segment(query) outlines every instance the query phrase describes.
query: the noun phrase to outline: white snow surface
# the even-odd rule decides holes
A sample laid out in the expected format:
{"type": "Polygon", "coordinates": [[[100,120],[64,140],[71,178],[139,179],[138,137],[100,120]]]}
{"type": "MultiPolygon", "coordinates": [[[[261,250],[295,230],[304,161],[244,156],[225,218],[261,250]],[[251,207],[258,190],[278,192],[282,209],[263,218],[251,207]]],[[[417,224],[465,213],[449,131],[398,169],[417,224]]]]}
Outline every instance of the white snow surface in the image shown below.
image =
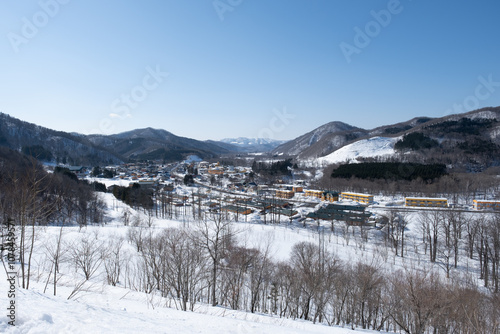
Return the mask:
{"type": "MultiPolygon", "coordinates": [[[[43,285],[38,285],[34,288],[27,290],[17,289],[17,317],[16,326],[11,326],[6,323],[6,311],[3,312],[0,328],[0,333],[69,333],[73,334],[86,333],[174,333],[178,334],[189,333],[271,333],[275,334],[288,333],[354,333],[376,333],[369,331],[355,331],[345,328],[316,325],[308,322],[234,311],[225,308],[201,306],[194,312],[185,312],[159,305],[160,297],[152,298],[144,294],[117,287],[102,286],[95,292],[87,292],[77,300],[68,300],[64,297],[71,292],[70,288],[59,288],[60,296],[54,297],[49,293],[43,294],[43,285]]],[[[2,305],[7,305],[6,294],[7,288],[5,274],[2,269],[1,279],[2,305]]]]}
{"type": "MultiPolygon", "coordinates": [[[[275,334],[296,333],[328,333],[333,334],[380,333],[375,331],[329,326],[305,321],[281,318],[265,314],[255,314],[197,303],[194,312],[184,312],[176,309],[174,304],[157,295],[147,294],[119,286],[114,287],[106,284],[101,273],[86,284],[80,293],[68,300],[78,278],[70,267],[61,268],[61,273],[57,287],[57,296],[53,296],[53,286],[49,283],[45,292],[47,272],[43,272],[44,246],[58,235],[60,227],[55,226],[41,228],[37,250],[34,256],[35,269],[38,273],[30,282],[30,289],[26,290],[16,286],[16,326],[9,326],[6,309],[10,301],[8,294],[9,286],[5,270],[0,269],[0,306],[4,310],[0,315],[0,333],[69,333],[73,334],[86,333],[177,333],[271,333],[275,334]]],[[[271,244],[271,255],[274,260],[287,260],[294,244],[301,241],[317,242],[319,236],[311,229],[296,226],[276,225],[265,225],[258,222],[258,215],[252,215],[247,223],[240,220],[236,227],[242,232],[239,236],[240,242],[248,246],[271,244]]],[[[96,235],[102,240],[109,240],[119,237],[126,237],[127,229],[120,220],[125,209],[134,214],[141,214],[126,205],[114,199],[111,194],[101,194],[107,205],[107,216],[110,220],[105,226],[89,226],[80,230],[77,226],[65,227],[63,242],[67,244],[77,241],[85,234],[96,235]]],[[[331,240],[330,245],[339,257],[345,259],[357,258],[355,245],[347,246],[342,242],[331,240]]],[[[167,227],[188,227],[189,223],[171,220],[155,219],[153,229],[158,232],[167,227]]],[[[129,248],[124,251],[131,256],[133,252],[129,248]]]]}
{"type": "Polygon", "coordinates": [[[371,137],[373,138],[363,139],[343,147],[326,156],[318,158],[317,161],[320,165],[326,165],[335,163],[356,162],[358,158],[377,157],[379,156],[384,157],[390,156],[395,154],[394,145],[401,137],[390,138],[388,137],[371,137]]]}

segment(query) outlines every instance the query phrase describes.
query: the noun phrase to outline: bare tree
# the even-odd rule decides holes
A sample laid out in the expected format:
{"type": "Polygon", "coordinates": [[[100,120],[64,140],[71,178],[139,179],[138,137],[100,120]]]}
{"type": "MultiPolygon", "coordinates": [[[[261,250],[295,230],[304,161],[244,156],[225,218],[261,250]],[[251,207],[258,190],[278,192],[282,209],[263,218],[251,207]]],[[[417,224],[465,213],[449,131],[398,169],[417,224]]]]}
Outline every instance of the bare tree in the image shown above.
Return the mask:
{"type": "Polygon", "coordinates": [[[495,294],[499,292],[500,257],[500,214],[496,213],[489,222],[488,229],[488,240],[489,238],[488,247],[488,255],[491,260],[491,275],[492,287],[495,294]]]}
{"type": "Polygon", "coordinates": [[[451,301],[446,297],[447,287],[439,281],[439,276],[432,271],[426,270],[405,269],[404,271],[400,271],[393,275],[391,282],[391,296],[392,298],[391,317],[398,326],[405,332],[409,334],[424,334],[431,324],[433,320],[448,312],[451,301]]]}
{"type": "Polygon", "coordinates": [[[384,280],[379,270],[374,266],[362,263],[358,263],[354,269],[353,305],[356,309],[355,313],[357,321],[360,323],[363,329],[367,329],[374,322],[376,325],[382,302],[382,289],[384,280]]]}
{"type": "Polygon", "coordinates": [[[168,286],[172,287],[181,303],[181,309],[186,312],[188,308],[192,311],[204,287],[204,283],[207,277],[207,264],[206,259],[203,255],[203,250],[196,244],[192,242],[192,238],[188,234],[189,232],[177,229],[166,229],[160,237],[166,245],[166,258],[167,256],[165,271],[163,272],[164,278],[167,282],[168,286]]]}
{"type": "Polygon", "coordinates": [[[147,236],[148,232],[147,228],[146,223],[138,214],[132,217],[131,225],[127,231],[127,238],[129,242],[135,246],[137,252],[143,252],[144,241],[147,236]]]}
{"type": "MultiPolygon", "coordinates": [[[[248,280],[250,295],[250,312],[252,313],[256,312],[261,296],[267,297],[267,293],[265,292],[265,288],[270,279],[271,273],[271,260],[269,256],[270,246],[268,243],[264,248],[257,250],[253,250],[250,255],[249,276],[248,280]]],[[[262,298],[264,303],[267,298],[262,298]]]]}
{"type": "Polygon", "coordinates": [[[478,218],[470,219],[465,225],[467,235],[466,238],[466,247],[468,255],[470,259],[473,259],[474,252],[476,240],[479,228],[481,224],[480,220],[483,218],[479,217],[478,218]]]}
{"type": "Polygon", "coordinates": [[[46,192],[48,184],[48,176],[39,166],[33,158],[30,166],[26,169],[24,175],[12,175],[15,190],[13,194],[15,206],[17,214],[16,221],[19,225],[19,253],[22,283],[22,287],[28,289],[30,280],[32,257],[35,245],[36,237],[36,227],[40,222],[44,221],[51,211],[54,204],[48,197],[46,192]]]}
{"type": "Polygon", "coordinates": [[[198,246],[204,249],[210,261],[211,270],[210,289],[210,301],[212,306],[216,306],[218,303],[216,295],[220,264],[221,260],[226,256],[226,252],[228,248],[232,243],[237,232],[233,230],[229,221],[225,220],[221,214],[214,213],[207,219],[199,221],[196,225],[193,240],[198,246]]]}
{"type": "MultiPolygon", "coordinates": [[[[221,279],[222,293],[222,301],[228,303],[231,307],[231,308],[236,310],[240,309],[244,293],[245,292],[244,285],[247,279],[248,272],[255,262],[259,252],[257,250],[244,247],[232,246],[228,250],[228,255],[224,265],[222,267],[222,275],[221,279]]],[[[253,299],[253,294],[251,292],[252,297],[253,299]]]]}
{"type": "Polygon", "coordinates": [[[120,280],[120,278],[122,267],[124,261],[122,248],[125,240],[121,237],[116,237],[116,236],[108,239],[106,244],[102,248],[102,254],[103,260],[106,276],[107,283],[115,287],[120,280]]]}
{"type": "Polygon", "coordinates": [[[464,228],[466,224],[465,219],[463,212],[459,211],[449,211],[447,218],[451,225],[451,242],[453,250],[454,260],[454,268],[457,268],[460,252],[460,247],[462,243],[462,236],[464,228]]]}
{"type": "Polygon", "coordinates": [[[385,216],[386,224],[384,228],[386,233],[385,234],[385,240],[390,244],[392,249],[394,249],[396,257],[398,255],[400,239],[401,234],[399,232],[399,226],[400,218],[399,213],[395,210],[390,210],[388,214],[385,216]]]}
{"type": "Polygon", "coordinates": [[[72,245],[70,253],[71,254],[71,258],[77,270],[81,270],[84,275],[86,281],[88,280],[96,273],[103,261],[102,250],[103,252],[103,243],[98,238],[97,233],[92,236],[86,233],[85,233],[83,237],[72,245]]]}
{"type": "Polygon", "coordinates": [[[421,211],[419,215],[420,226],[425,247],[426,253],[429,248],[429,257],[431,262],[436,262],[439,236],[439,232],[440,224],[443,215],[441,210],[437,210],[421,211]]]}
{"type": "Polygon", "coordinates": [[[291,265],[296,269],[299,276],[297,277],[301,282],[301,291],[302,297],[300,317],[306,320],[310,320],[310,313],[312,308],[312,304],[315,303],[316,307],[313,317],[314,321],[322,317],[323,310],[326,304],[327,300],[325,293],[328,287],[323,284],[330,281],[329,276],[333,267],[335,267],[335,262],[329,252],[325,250],[323,246],[319,246],[309,242],[301,242],[294,245],[290,259],[291,265]]]}
{"type": "Polygon", "coordinates": [[[52,261],[52,267],[48,278],[47,283],[48,284],[51,275],[53,275],[53,293],[55,297],[57,291],[57,287],[59,268],[60,264],[64,258],[65,254],[68,252],[68,248],[64,247],[63,238],[64,221],[59,228],[59,232],[55,239],[53,244],[51,243],[46,244],[45,246],[47,253],[48,258],[52,261]]]}

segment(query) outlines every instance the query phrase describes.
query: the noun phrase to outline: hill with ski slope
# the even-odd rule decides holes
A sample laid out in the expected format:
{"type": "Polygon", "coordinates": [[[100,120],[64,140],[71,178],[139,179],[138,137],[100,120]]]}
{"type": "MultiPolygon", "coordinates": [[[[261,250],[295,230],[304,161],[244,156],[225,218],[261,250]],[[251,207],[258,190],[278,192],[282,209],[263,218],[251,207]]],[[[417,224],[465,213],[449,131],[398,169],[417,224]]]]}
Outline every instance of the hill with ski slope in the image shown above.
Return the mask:
{"type": "Polygon", "coordinates": [[[347,145],[323,157],[316,159],[310,160],[310,164],[316,164],[320,166],[341,163],[349,163],[356,162],[360,159],[367,158],[374,158],[379,157],[385,159],[396,155],[397,153],[394,147],[395,144],[401,137],[371,137],[373,138],[363,139],[347,145]]]}
{"type": "Polygon", "coordinates": [[[326,124],[306,134],[277,147],[273,152],[276,156],[293,157],[299,162],[316,165],[341,162],[345,159],[349,160],[378,157],[395,157],[390,147],[397,143],[396,150],[406,160],[423,163],[445,163],[449,166],[476,172],[498,165],[500,152],[500,107],[490,107],[459,114],[448,115],[438,118],[418,117],[408,121],[367,130],[353,127],[347,124],[336,122],[326,124]],[[369,152],[369,148],[380,151],[369,152]]]}

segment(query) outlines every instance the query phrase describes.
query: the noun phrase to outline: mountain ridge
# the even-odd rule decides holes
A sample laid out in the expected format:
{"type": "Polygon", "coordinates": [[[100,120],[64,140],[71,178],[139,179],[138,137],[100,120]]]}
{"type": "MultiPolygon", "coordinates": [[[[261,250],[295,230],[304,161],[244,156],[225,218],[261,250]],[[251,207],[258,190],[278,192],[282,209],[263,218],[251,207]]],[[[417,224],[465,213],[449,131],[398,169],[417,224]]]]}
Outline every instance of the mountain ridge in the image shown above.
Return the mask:
{"type": "Polygon", "coordinates": [[[287,142],[286,140],[278,140],[266,138],[255,138],[240,137],[236,138],[226,138],[219,140],[221,142],[235,146],[241,148],[242,151],[251,153],[260,152],[267,152],[271,151],[278,146],[283,144],[287,142]]]}
{"type": "MultiPolygon", "coordinates": [[[[472,121],[480,119],[493,120],[500,120],[500,107],[488,107],[459,114],[452,114],[437,118],[425,117],[426,116],[415,117],[407,121],[381,126],[371,129],[365,129],[359,128],[339,122],[344,125],[340,128],[328,126],[335,122],[331,122],[321,126],[278,147],[272,151],[273,155],[294,157],[299,160],[309,160],[324,157],[347,145],[363,140],[378,136],[383,137],[392,137],[403,136],[415,132],[423,132],[437,140],[445,139],[448,145],[452,139],[447,133],[447,126],[454,126],[453,122],[459,122],[463,119],[471,119],[472,121]],[[440,124],[444,124],[439,131],[431,130],[440,124]]],[[[476,140],[480,139],[486,141],[490,140],[496,144],[500,144],[500,124],[474,138],[476,140]]],[[[462,133],[455,131],[455,139],[457,142],[464,141],[468,133],[462,133]]],[[[476,124],[475,127],[480,127],[480,124],[476,124]]]]}
{"type": "MultiPolygon", "coordinates": [[[[381,126],[368,130],[338,121],[329,122],[290,141],[284,142],[259,138],[226,138],[220,141],[207,140],[202,141],[176,135],[164,129],[157,129],[150,127],[132,130],[110,135],[69,133],[50,129],[20,120],[0,112],[0,145],[29,154],[36,154],[52,161],[80,165],[93,165],[142,160],[160,160],[167,161],[182,160],[185,156],[195,154],[204,159],[217,158],[224,155],[259,152],[269,152],[276,157],[291,157],[298,161],[309,161],[326,157],[338,150],[360,141],[376,137],[387,138],[400,137],[399,141],[414,132],[419,135],[406,139],[423,138],[431,143],[438,143],[431,148],[414,149],[420,147],[418,143],[408,143],[398,146],[400,153],[402,147],[414,147],[398,158],[420,160],[424,161],[441,160],[460,161],[454,155],[460,155],[462,164],[476,163],[486,165],[500,164],[499,158],[500,152],[500,107],[489,107],[458,114],[452,114],[437,118],[421,116],[402,122],[381,126]]],[[[369,157],[373,158],[377,156],[376,152],[369,157]]]]}
{"type": "Polygon", "coordinates": [[[205,142],[183,137],[177,136],[163,129],[146,128],[133,130],[111,135],[105,135],[95,134],[87,135],[54,130],[21,120],[4,113],[0,113],[0,145],[4,146],[17,151],[36,152],[45,152],[44,157],[50,153],[54,162],[77,165],[93,165],[118,163],[133,160],[178,160],[190,154],[196,154],[206,158],[210,158],[229,153],[238,152],[237,148],[226,144],[220,146],[215,142],[205,142]]]}

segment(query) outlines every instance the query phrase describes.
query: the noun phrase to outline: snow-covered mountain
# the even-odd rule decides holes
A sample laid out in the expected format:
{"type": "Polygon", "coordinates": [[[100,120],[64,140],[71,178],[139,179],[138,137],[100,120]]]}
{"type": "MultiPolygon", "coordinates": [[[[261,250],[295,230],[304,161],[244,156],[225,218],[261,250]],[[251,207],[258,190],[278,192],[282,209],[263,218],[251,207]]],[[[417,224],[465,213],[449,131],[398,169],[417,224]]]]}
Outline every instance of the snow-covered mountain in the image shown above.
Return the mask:
{"type": "Polygon", "coordinates": [[[232,145],[238,147],[247,152],[268,152],[283,144],[287,142],[283,140],[277,140],[266,138],[253,138],[240,137],[236,138],[226,138],[221,140],[221,142],[232,145]]]}
{"type": "Polygon", "coordinates": [[[405,142],[398,146],[399,153],[406,153],[398,157],[421,162],[440,162],[475,169],[483,169],[499,163],[500,147],[500,107],[494,108],[485,108],[461,114],[448,115],[440,118],[418,117],[408,121],[380,127],[368,130],[358,128],[339,122],[331,122],[276,148],[272,153],[283,156],[291,156],[306,164],[321,165],[346,161],[352,161],[365,158],[384,157],[394,157],[396,153],[394,146],[399,140],[405,138],[405,142]]]}
{"type": "Polygon", "coordinates": [[[26,122],[3,113],[0,113],[0,145],[8,148],[35,156],[42,160],[54,160],[59,162],[77,165],[90,165],[102,163],[118,163],[124,160],[112,150],[108,150],[93,143],[84,135],[53,130],[31,123],[26,122]]]}

